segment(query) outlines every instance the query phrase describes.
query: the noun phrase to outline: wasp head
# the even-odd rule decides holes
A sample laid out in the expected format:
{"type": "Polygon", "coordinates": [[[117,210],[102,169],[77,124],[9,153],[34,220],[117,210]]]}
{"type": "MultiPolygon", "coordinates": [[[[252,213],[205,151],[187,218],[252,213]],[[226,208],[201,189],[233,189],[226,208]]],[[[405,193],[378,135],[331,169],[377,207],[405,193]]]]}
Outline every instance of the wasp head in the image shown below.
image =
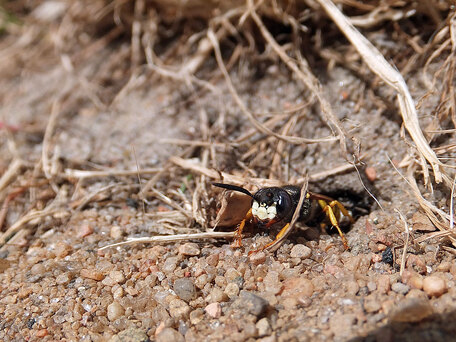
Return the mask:
{"type": "Polygon", "coordinates": [[[213,185],[219,187],[230,190],[241,192],[253,198],[251,208],[253,217],[264,225],[269,226],[274,223],[290,218],[293,214],[295,208],[293,204],[293,201],[290,195],[285,189],[278,187],[271,187],[260,189],[253,195],[246,189],[233,185],[218,183],[213,183],[213,185]]]}
{"type": "Polygon", "coordinates": [[[273,220],[277,222],[288,216],[289,212],[294,210],[291,197],[284,189],[277,187],[271,187],[258,190],[253,196],[252,207],[252,215],[260,221],[269,221],[273,220]]]}

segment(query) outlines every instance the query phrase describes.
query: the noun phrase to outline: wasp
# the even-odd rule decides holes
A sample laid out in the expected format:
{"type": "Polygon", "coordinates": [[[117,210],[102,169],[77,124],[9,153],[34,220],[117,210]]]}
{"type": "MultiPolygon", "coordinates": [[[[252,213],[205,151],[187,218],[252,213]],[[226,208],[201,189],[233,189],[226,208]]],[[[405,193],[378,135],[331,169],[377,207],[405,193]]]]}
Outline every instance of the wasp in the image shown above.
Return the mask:
{"type": "MultiPolygon", "coordinates": [[[[235,235],[235,239],[232,245],[234,247],[240,247],[242,244],[242,233],[246,223],[252,223],[262,230],[269,230],[280,229],[275,239],[271,242],[257,250],[250,252],[249,254],[268,249],[274,246],[290,232],[291,228],[290,224],[299,204],[302,190],[300,186],[290,185],[286,185],[282,187],[270,187],[259,189],[254,195],[246,189],[234,185],[219,183],[213,183],[214,186],[243,193],[252,197],[251,206],[244,218],[238,225],[235,235]]],[[[345,207],[338,201],[324,195],[306,191],[305,197],[299,210],[299,216],[298,220],[304,223],[313,222],[323,216],[322,226],[329,224],[336,228],[342,240],[345,249],[348,249],[348,242],[341,229],[339,222],[341,218],[341,214],[354,224],[354,219],[345,207]]]]}

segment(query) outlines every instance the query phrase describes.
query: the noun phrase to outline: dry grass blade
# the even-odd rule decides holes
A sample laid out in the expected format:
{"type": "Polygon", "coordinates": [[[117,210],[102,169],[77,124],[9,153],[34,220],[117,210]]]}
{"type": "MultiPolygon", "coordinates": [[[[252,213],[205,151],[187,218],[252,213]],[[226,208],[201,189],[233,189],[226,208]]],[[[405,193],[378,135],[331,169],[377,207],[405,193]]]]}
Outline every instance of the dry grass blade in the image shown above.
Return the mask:
{"type": "Polygon", "coordinates": [[[4,189],[18,173],[18,171],[22,168],[23,164],[23,162],[19,159],[14,159],[9,165],[7,170],[6,171],[2,176],[0,179],[0,191],[4,189]]]}
{"type": "Polygon", "coordinates": [[[130,238],[129,240],[113,244],[108,245],[101,248],[98,250],[104,250],[109,248],[140,243],[166,243],[184,241],[192,240],[215,239],[228,239],[234,237],[235,232],[205,232],[203,233],[185,234],[167,235],[147,237],[135,238],[130,238]]]}
{"type": "Polygon", "coordinates": [[[221,143],[206,141],[191,140],[177,139],[161,139],[160,142],[161,143],[180,145],[188,146],[203,147],[210,147],[212,146],[225,148],[229,146],[234,146],[238,145],[235,143],[221,143]]]}
{"type": "Polygon", "coordinates": [[[151,187],[150,191],[154,196],[162,201],[168,205],[179,211],[183,214],[189,218],[193,217],[192,216],[190,212],[183,208],[177,203],[173,200],[156,189],[151,187]]]}
{"type": "Polygon", "coordinates": [[[294,225],[298,219],[300,215],[302,205],[306,196],[307,191],[308,181],[307,177],[304,177],[305,181],[304,184],[301,189],[299,202],[298,203],[289,226],[286,232],[270,246],[267,249],[272,252],[276,251],[283,243],[288,236],[293,230],[294,225]]]}
{"type": "Polygon", "coordinates": [[[59,101],[54,101],[52,108],[51,113],[45,132],[42,145],[42,168],[45,175],[47,179],[52,180],[50,179],[54,176],[50,173],[52,172],[52,167],[50,159],[51,139],[54,132],[58,117],[61,111],[60,105],[59,101]]]}
{"type": "Polygon", "coordinates": [[[402,276],[404,269],[405,269],[406,257],[407,250],[409,243],[410,230],[408,226],[405,218],[401,212],[397,209],[394,210],[399,214],[401,220],[404,224],[404,228],[406,235],[406,240],[404,245],[403,250],[400,267],[400,275],[402,276]]]}
{"type": "Polygon", "coordinates": [[[223,181],[229,183],[239,185],[243,184],[248,181],[256,185],[261,185],[262,187],[271,186],[278,186],[283,183],[277,180],[272,180],[261,178],[251,178],[247,179],[244,177],[231,175],[224,172],[220,172],[210,168],[205,167],[198,162],[196,162],[193,160],[184,159],[175,156],[170,158],[170,162],[181,167],[198,173],[207,176],[212,179],[217,180],[223,179],[223,181]]]}
{"type": "Polygon", "coordinates": [[[385,21],[397,21],[406,18],[410,17],[416,14],[416,9],[414,8],[406,11],[402,10],[395,10],[389,7],[387,11],[381,6],[380,6],[365,15],[354,17],[349,17],[352,24],[358,27],[369,28],[377,25],[385,21]]]}
{"type": "MultiPolygon", "coordinates": [[[[441,232],[427,234],[433,237],[437,234],[439,236],[448,236],[454,246],[456,246],[456,235],[454,231],[450,230],[450,216],[446,213],[431,203],[422,196],[420,192],[414,176],[413,175],[413,168],[411,168],[408,173],[407,177],[407,181],[410,186],[420,205],[423,209],[428,217],[431,221],[441,232]],[[436,216],[438,214],[439,218],[436,216]]],[[[422,242],[428,238],[424,238],[424,240],[418,239],[417,238],[417,242],[422,242]]]]}
{"type": "Polygon", "coordinates": [[[46,210],[38,211],[32,211],[28,213],[8,228],[4,233],[0,235],[0,246],[3,246],[10,237],[24,227],[24,225],[33,220],[37,219],[51,215],[57,211],[54,209],[44,209],[46,210]]]}
{"type": "Polygon", "coordinates": [[[86,206],[89,203],[100,194],[115,187],[119,185],[120,184],[110,184],[87,195],[83,198],[82,199],[77,201],[72,205],[75,209],[76,210],[80,210],[86,206]]]}
{"type": "MultiPolygon", "coordinates": [[[[416,145],[419,152],[430,164],[434,172],[435,181],[438,183],[442,182],[443,176],[440,170],[441,163],[425,138],[420,127],[418,118],[413,100],[409,92],[406,84],[400,73],[389,64],[378,50],[361,34],[334,4],[329,0],[315,0],[321,5],[343,33],[360,54],[363,59],[370,69],[389,85],[396,90],[400,109],[404,124],[416,145]]],[[[425,175],[428,173],[426,165],[421,166],[425,175]]]]}
{"type": "Polygon", "coordinates": [[[144,169],[131,171],[127,170],[119,170],[97,171],[92,171],[72,169],[65,169],[64,176],[68,178],[85,179],[104,177],[119,176],[137,176],[139,172],[139,174],[144,175],[151,174],[155,174],[163,170],[161,168],[153,168],[149,169],[144,169]]]}
{"type": "MultiPolygon", "coordinates": [[[[198,162],[192,159],[185,159],[175,156],[170,158],[170,162],[171,162],[181,167],[207,176],[212,179],[217,180],[221,179],[225,182],[240,185],[247,183],[251,183],[262,187],[275,186],[279,186],[285,184],[281,181],[272,179],[260,178],[254,178],[256,177],[249,178],[233,175],[213,169],[205,167],[198,162]]],[[[335,167],[330,170],[318,172],[308,176],[309,181],[313,182],[322,180],[330,176],[346,172],[355,168],[352,164],[347,163],[337,167],[335,167]]],[[[296,179],[293,183],[299,184],[305,182],[305,177],[296,179]]]]}

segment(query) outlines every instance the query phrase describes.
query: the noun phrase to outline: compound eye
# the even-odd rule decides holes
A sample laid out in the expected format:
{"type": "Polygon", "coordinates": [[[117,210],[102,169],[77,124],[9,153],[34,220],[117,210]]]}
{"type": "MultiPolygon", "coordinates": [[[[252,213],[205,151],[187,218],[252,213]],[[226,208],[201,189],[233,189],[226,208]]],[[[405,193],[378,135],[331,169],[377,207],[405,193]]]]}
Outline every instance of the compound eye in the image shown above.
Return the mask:
{"type": "Polygon", "coordinates": [[[282,217],[286,216],[289,212],[289,211],[293,209],[292,201],[290,196],[287,192],[283,191],[282,190],[278,196],[278,199],[276,207],[277,209],[277,216],[282,217]]]}

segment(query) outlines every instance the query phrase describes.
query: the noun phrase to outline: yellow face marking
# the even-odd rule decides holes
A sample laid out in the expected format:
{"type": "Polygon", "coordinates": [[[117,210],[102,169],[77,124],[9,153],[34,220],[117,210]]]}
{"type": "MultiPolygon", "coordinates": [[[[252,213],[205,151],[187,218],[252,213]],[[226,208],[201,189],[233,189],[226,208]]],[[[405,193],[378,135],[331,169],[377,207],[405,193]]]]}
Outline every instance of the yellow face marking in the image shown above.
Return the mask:
{"type": "Polygon", "coordinates": [[[253,201],[251,211],[252,209],[252,215],[260,220],[272,220],[277,214],[276,204],[274,203],[273,205],[269,206],[265,203],[258,203],[257,201],[253,201]]]}

